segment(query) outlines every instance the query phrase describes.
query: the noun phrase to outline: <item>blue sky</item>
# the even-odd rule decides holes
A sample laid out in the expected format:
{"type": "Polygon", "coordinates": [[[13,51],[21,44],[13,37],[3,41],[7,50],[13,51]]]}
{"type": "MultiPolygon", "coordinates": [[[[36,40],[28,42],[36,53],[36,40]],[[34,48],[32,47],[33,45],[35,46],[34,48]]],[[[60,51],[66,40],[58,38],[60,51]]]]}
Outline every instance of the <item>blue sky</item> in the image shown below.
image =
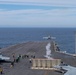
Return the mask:
{"type": "Polygon", "coordinates": [[[0,0],[0,27],[76,27],[76,0],[0,0]]]}

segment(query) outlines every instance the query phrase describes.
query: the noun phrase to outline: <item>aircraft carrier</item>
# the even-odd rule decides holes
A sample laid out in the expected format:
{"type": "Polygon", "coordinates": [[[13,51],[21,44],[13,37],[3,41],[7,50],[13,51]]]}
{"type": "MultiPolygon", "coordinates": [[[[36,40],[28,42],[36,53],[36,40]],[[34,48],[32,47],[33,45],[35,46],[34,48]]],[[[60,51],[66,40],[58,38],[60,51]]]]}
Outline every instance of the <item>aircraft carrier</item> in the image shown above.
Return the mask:
{"type": "Polygon", "coordinates": [[[2,55],[7,56],[11,58],[11,62],[13,59],[12,54],[15,53],[15,57],[16,57],[20,54],[22,56],[26,55],[30,56],[26,58],[25,57],[20,59],[21,60],[17,63],[15,63],[13,67],[10,67],[11,64],[9,63],[5,63],[0,65],[3,69],[3,75],[65,75],[63,73],[55,71],[56,70],[52,70],[38,69],[31,69],[32,65],[32,63],[30,63],[29,59],[30,59],[32,54],[33,56],[34,54],[35,58],[43,59],[47,59],[45,58],[46,52],[46,45],[49,43],[51,43],[51,53],[52,53],[51,57],[59,59],[62,59],[60,60],[70,65],[75,66],[76,66],[76,57],[72,54],[67,53],[59,51],[59,49],[57,47],[55,42],[53,41],[34,41],[36,42],[29,41],[31,42],[22,43],[15,45],[13,45],[9,47],[0,49],[0,53],[1,51],[2,55]]]}

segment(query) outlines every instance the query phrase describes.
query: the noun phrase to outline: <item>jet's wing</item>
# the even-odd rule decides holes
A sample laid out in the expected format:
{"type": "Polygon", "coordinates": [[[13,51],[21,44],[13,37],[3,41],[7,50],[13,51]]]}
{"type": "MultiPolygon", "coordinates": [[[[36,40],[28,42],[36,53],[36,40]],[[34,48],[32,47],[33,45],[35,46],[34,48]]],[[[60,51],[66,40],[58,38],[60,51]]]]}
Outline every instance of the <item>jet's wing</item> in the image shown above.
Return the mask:
{"type": "Polygon", "coordinates": [[[0,55],[0,59],[5,60],[9,60],[10,58],[11,57],[7,57],[0,55]]]}
{"type": "Polygon", "coordinates": [[[62,68],[67,69],[67,72],[63,75],[76,75],[76,67],[68,66],[62,68]]]}
{"type": "Polygon", "coordinates": [[[11,58],[7,57],[1,57],[3,61],[4,60],[9,60],[11,58]]]}
{"type": "Polygon", "coordinates": [[[65,70],[67,71],[63,74],[66,75],[76,75],[76,67],[73,67],[69,65],[66,66],[66,65],[61,66],[57,65],[59,66],[54,66],[54,68],[61,69],[63,69],[60,71],[62,72],[62,70],[65,70]]]}
{"type": "Polygon", "coordinates": [[[48,37],[43,37],[43,39],[48,39],[48,37]]]}

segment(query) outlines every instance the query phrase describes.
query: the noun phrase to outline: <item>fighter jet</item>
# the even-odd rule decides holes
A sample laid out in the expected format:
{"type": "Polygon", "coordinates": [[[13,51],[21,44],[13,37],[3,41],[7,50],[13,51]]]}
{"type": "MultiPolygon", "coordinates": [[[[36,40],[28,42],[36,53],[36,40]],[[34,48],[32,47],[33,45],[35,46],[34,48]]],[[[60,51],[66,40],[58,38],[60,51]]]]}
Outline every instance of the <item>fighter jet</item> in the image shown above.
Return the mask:
{"type": "Polygon", "coordinates": [[[0,52],[0,63],[11,63],[13,61],[10,61],[10,57],[3,56],[0,52]]]}
{"type": "Polygon", "coordinates": [[[53,67],[61,70],[60,71],[56,71],[62,73],[65,75],[76,75],[76,67],[70,66],[71,65],[62,64],[64,65],[60,65],[53,67]]]}
{"type": "Polygon", "coordinates": [[[44,37],[42,38],[48,40],[55,39],[55,37],[47,36],[48,37],[44,37]]]}

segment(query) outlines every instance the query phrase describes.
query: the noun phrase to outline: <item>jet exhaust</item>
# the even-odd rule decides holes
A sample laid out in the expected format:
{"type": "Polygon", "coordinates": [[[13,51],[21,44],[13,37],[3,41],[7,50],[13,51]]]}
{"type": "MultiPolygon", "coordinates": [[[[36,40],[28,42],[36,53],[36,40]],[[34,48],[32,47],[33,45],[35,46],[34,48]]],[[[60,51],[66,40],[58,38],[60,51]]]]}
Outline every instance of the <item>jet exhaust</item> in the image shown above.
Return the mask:
{"type": "Polygon", "coordinates": [[[51,44],[49,42],[46,46],[46,53],[45,57],[49,59],[53,59],[51,57],[51,51],[50,47],[51,49],[51,44]]]}

